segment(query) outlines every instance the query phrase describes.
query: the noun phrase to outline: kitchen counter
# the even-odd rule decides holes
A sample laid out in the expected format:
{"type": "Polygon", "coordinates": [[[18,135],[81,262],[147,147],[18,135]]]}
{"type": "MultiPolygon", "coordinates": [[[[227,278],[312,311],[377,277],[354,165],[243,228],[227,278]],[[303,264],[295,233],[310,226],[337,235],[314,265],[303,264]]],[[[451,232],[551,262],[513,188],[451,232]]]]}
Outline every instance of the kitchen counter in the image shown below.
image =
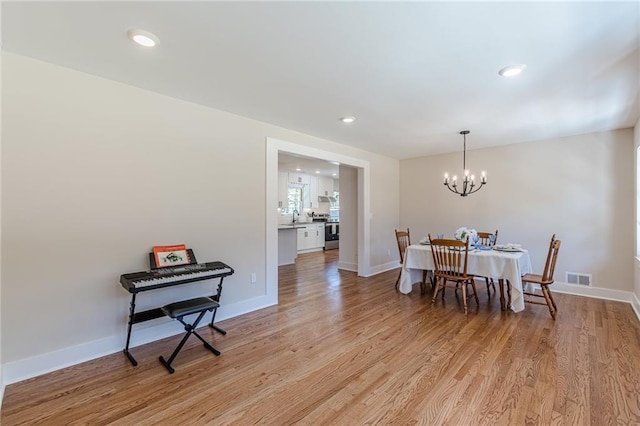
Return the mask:
{"type": "Polygon", "coordinates": [[[280,224],[278,227],[278,266],[293,264],[297,256],[297,229],[304,227],[300,225],[288,224],[280,224]]]}
{"type": "Polygon", "coordinates": [[[278,227],[279,230],[288,229],[304,228],[305,227],[308,225],[312,225],[314,223],[308,222],[310,223],[305,223],[285,224],[279,224],[278,227]]]}

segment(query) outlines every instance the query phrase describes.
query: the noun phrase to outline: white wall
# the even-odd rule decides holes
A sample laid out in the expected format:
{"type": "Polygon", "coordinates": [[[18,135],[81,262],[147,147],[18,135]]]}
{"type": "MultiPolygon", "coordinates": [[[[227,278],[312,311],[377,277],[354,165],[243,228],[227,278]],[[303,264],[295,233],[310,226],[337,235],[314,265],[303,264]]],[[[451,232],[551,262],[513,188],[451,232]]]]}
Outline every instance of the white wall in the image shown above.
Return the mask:
{"type": "MultiPolygon", "coordinates": [[[[562,243],[555,275],[556,281],[565,282],[565,271],[592,274],[594,287],[631,292],[633,287],[633,267],[629,255],[635,247],[634,203],[633,146],[632,129],[626,129],[471,151],[467,151],[467,167],[477,174],[484,169],[488,174],[488,184],[477,193],[464,198],[449,192],[442,183],[444,171],[460,175],[463,152],[401,161],[400,182],[401,227],[410,227],[413,239],[432,233],[443,232],[450,236],[460,226],[468,226],[484,231],[499,230],[499,243],[520,243],[530,250],[534,270],[539,271],[544,267],[550,236],[555,233],[562,243]]],[[[468,139],[468,146],[473,144],[473,132],[468,139]]]]}
{"type": "MultiPolygon", "coordinates": [[[[340,222],[339,259],[338,268],[352,271],[358,271],[358,266],[357,252],[358,244],[357,237],[358,223],[357,219],[358,207],[357,199],[358,195],[358,188],[357,169],[350,167],[340,166],[339,170],[340,180],[340,205],[341,209],[340,214],[340,222]]],[[[328,223],[327,226],[332,226],[328,223]]]]}
{"type": "MultiPolygon", "coordinates": [[[[1,321],[2,315],[2,263],[0,260],[0,409],[1,409],[5,387],[2,369],[2,323],[1,321]]],[[[0,54],[0,82],[2,81],[2,57],[0,54]]],[[[0,195],[0,224],[2,223],[2,201],[0,195]]],[[[2,127],[2,112],[1,101],[0,104],[0,130],[2,127]]],[[[0,138],[0,165],[2,161],[1,138],[0,138]]],[[[1,196],[2,181],[2,177],[0,172],[0,194],[1,196]]],[[[2,84],[0,83],[0,100],[2,97],[2,84]]],[[[0,226],[0,242],[2,237],[2,227],[0,226]]],[[[1,21],[1,13],[2,7],[0,7],[0,23],[1,21]]],[[[0,258],[1,260],[1,243],[0,245],[0,258]]],[[[0,45],[2,45],[1,40],[0,41],[0,45]]]]}
{"type": "MultiPolygon", "coordinates": [[[[226,279],[219,318],[229,317],[267,305],[265,222],[265,141],[268,136],[365,160],[371,165],[371,182],[398,178],[400,162],[342,145],[13,54],[3,53],[2,204],[2,355],[7,383],[123,349],[129,296],[118,284],[120,274],[147,269],[147,253],[153,245],[183,243],[194,249],[199,261],[221,260],[234,267],[236,274],[226,279]],[[258,283],[250,284],[251,272],[257,272],[258,283]],[[20,327],[9,327],[10,320],[20,320],[20,327]]],[[[389,233],[399,220],[399,207],[386,202],[389,196],[398,198],[398,187],[371,188],[370,203],[378,219],[371,226],[371,234],[389,233]]],[[[208,291],[213,284],[201,283],[140,295],[140,310],[208,291]]],[[[182,330],[173,322],[161,319],[135,326],[133,345],[182,330]]],[[[387,246],[394,247],[393,235],[371,246],[370,263],[378,266],[387,246]]]]}
{"type": "Polygon", "coordinates": [[[638,154],[638,147],[640,147],[640,118],[636,123],[633,132],[634,147],[633,151],[635,180],[634,195],[634,220],[636,224],[636,229],[634,245],[634,284],[633,291],[635,296],[634,305],[639,313],[640,311],[640,231],[640,222],[639,218],[640,210],[638,205],[640,202],[640,171],[637,166],[639,161],[638,154]]]}

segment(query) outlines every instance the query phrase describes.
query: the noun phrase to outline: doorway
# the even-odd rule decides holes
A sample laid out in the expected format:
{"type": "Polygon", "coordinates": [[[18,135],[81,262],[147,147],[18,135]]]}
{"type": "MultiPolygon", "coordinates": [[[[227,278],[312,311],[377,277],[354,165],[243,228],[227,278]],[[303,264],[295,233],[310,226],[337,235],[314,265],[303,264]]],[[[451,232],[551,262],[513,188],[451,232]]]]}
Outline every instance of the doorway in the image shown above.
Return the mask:
{"type": "Polygon", "coordinates": [[[278,206],[278,157],[280,153],[296,155],[328,161],[333,161],[352,168],[357,176],[354,191],[353,202],[357,211],[353,216],[354,223],[350,226],[354,233],[353,237],[357,269],[357,275],[362,276],[370,276],[370,246],[369,225],[370,221],[369,204],[369,183],[370,169],[369,162],[333,152],[321,150],[268,137],[267,141],[266,170],[266,195],[265,200],[266,224],[266,268],[265,275],[267,279],[266,286],[267,299],[270,304],[277,304],[278,284],[278,241],[277,228],[279,215],[278,206]]]}

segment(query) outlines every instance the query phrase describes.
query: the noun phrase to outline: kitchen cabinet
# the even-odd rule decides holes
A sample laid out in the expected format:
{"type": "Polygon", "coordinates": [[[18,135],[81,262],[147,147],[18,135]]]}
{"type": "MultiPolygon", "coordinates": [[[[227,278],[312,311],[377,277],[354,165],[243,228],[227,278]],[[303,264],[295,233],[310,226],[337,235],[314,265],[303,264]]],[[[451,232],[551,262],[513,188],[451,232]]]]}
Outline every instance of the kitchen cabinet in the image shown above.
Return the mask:
{"type": "Polygon", "coordinates": [[[334,179],[326,177],[319,177],[318,182],[318,195],[321,196],[325,196],[329,197],[333,196],[334,180],[334,179]]]}
{"type": "Polygon", "coordinates": [[[308,252],[321,250],[324,246],[324,223],[319,224],[315,223],[297,229],[297,248],[298,252],[308,252]]]}
{"type": "Polygon", "coordinates": [[[307,193],[309,198],[305,198],[305,203],[304,207],[313,209],[318,208],[319,204],[318,197],[318,178],[315,176],[308,176],[309,180],[309,184],[307,193]]]}
{"type": "Polygon", "coordinates": [[[320,248],[324,248],[325,244],[325,223],[315,224],[316,230],[315,243],[315,247],[320,248]]]}
{"type": "Polygon", "coordinates": [[[307,250],[311,247],[311,242],[310,233],[306,226],[303,228],[297,228],[297,248],[298,252],[302,251],[307,250]]]}
{"type": "Polygon", "coordinates": [[[297,185],[299,188],[299,185],[309,185],[309,180],[310,176],[306,174],[300,173],[288,173],[288,181],[290,185],[297,185]]]}
{"type": "Polygon", "coordinates": [[[278,232],[278,266],[294,264],[297,256],[297,243],[296,238],[297,236],[296,229],[292,227],[279,227],[278,232]]]}
{"type": "Polygon", "coordinates": [[[278,172],[278,207],[283,208],[288,207],[288,173],[284,172],[278,172]]]}
{"type": "Polygon", "coordinates": [[[286,207],[287,203],[287,196],[289,184],[298,188],[302,188],[302,195],[303,209],[315,209],[319,208],[319,201],[318,196],[333,196],[334,179],[326,177],[321,177],[300,173],[283,173],[281,177],[279,173],[279,193],[284,190],[284,197],[279,199],[279,207],[286,207]],[[281,181],[285,178],[285,182],[281,181]],[[286,182],[286,188],[284,185],[286,182]]]}

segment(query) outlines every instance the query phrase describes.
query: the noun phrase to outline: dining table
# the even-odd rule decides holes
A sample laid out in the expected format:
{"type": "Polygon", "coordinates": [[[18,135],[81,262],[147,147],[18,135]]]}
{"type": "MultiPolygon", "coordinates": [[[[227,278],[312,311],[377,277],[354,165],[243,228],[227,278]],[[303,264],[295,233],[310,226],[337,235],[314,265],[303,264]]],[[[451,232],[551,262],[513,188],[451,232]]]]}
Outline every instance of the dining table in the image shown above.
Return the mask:
{"type": "MultiPolygon", "coordinates": [[[[499,281],[502,310],[508,307],[515,312],[523,311],[525,306],[523,290],[522,276],[532,272],[530,257],[527,250],[521,248],[504,251],[493,249],[487,250],[470,247],[468,252],[467,273],[474,276],[492,278],[499,281]],[[511,287],[509,301],[505,303],[503,284],[505,280],[511,287]]],[[[414,283],[421,283],[424,278],[423,271],[434,271],[433,255],[429,244],[413,244],[407,247],[404,257],[399,285],[399,291],[404,294],[408,294],[412,291],[414,283]]]]}

